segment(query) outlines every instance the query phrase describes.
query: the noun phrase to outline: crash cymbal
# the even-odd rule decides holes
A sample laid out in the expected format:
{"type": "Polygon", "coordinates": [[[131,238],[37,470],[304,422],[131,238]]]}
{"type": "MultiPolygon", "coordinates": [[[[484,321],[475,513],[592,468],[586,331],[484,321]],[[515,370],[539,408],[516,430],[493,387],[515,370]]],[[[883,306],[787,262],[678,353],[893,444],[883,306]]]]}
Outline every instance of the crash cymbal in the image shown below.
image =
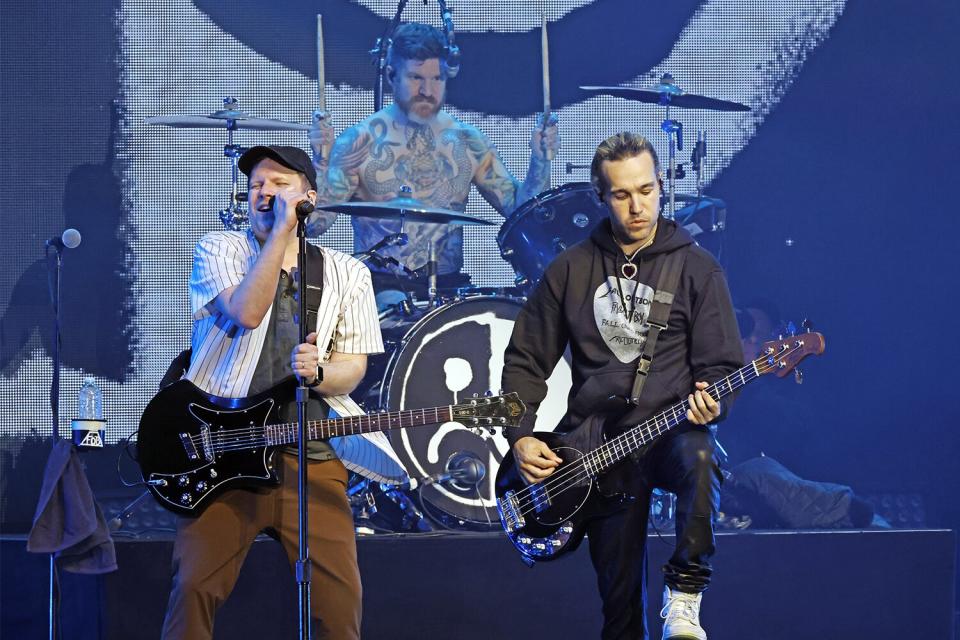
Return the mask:
{"type": "Polygon", "coordinates": [[[317,207],[319,209],[355,216],[385,219],[401,219],[418,222],[425,222],[447,224],[468,224],[493,225],[494,223],[487,220],[456,211],[431,206],[421,201],[407,197],[399,197],[390,200],[378,202],[368,201],[357,201],[334,203],[317,207]]]}
{"type": "Polygon", "coordinates": [[[604,94],[640,102],[655,104],[662,104],[674,107],[720,111],[735,112],[750,111],[750,107],[741,103],[687,93],[672,83],[661,83],[649,89],[612,86],[579,86],[581,90],[599,94],[604,94]]]}
{"type": "Polygon", "coordinates": [[[179,128],[216,128],[243,129],[265,131],[278,131],[291,130],[306,131],[310,129],[310,125],[278,120],[252,117],[242,111],[235,109],[225,109],[206,115],[154,116],[145,119],[148,124],[161,125],[179,128]]]}

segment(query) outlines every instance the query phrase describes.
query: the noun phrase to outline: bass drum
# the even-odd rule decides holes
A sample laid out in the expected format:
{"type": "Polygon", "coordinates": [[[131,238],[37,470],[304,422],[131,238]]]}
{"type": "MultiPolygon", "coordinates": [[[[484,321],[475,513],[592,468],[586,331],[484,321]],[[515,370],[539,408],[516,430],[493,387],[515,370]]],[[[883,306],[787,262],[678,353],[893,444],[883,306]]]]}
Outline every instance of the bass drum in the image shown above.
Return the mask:
{"type": "MultiPolygon", "coordinates": [[[[506,348],[522,303],[520,299],[498,296],[477,296],[454,301],[414,317],[384,319],[384,333],[391,352],[379,389],[379,408],[393,411],[455,404],[468,401],[475,394],[498,393],[506,348]]],[[[392,446],[412,478],[422,478],[447,471],[450,464],[466,463],[474,473],[482,462],[483,472],[478,482],[453,479],[422,486],[422,499],[452,518],[444,518],[458,526],[499,527],[494,487],[496,473],[509,445],[501,428],[477,433],[456,422],[392,431],[390,435],[392,446]]],[[[562,417],[571,383],[570,366],[563,358],[548,381],[548,394],[539,411],[536,429],[552,430],[562,417]]]]}
{"type": "Polygon", "coordinates": [[[593,227],[608,214],[590,184],[585,182],[573,182],[545,192],[521,205],[503,224],[497,238],[502,257],[512,265],[517,275],[517,285],[528,291],[539,282],[548,266],[557,255],[570,246],[588,238],[593,227]]]}

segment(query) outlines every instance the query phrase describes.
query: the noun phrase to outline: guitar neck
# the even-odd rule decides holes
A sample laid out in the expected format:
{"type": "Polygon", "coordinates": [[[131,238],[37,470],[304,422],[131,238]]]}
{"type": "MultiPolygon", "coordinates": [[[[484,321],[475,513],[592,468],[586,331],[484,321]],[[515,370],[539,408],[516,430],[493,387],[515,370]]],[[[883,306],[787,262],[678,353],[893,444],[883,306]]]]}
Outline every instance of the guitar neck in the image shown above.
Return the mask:
{"type": "MultiPolygon", "coordinates": [[[[583,459],[588,468],[596,472],[603,471],[641,448],[663,434],[687,420],[686,413],[689,407],[687,401],[682,401],[659,413],[590,452],[583,459]]],[[[704,389],[714,399],[718,400],[731,394],[760,376],[756,360],[704,389]]]]}
{"type": "MultiPolygon", "coordinates": [[[[452,421],[452,411],[450,406],[423,409],[405,410],[367,415],[362,415],[312,421],[308,421],[308,439],[313,440],[406,428],[452,421]]],[[[264,428],[264,434],[268,444],[273,445],[295,444],[298,439],[298,423],[267,424],[264,428]]]]}

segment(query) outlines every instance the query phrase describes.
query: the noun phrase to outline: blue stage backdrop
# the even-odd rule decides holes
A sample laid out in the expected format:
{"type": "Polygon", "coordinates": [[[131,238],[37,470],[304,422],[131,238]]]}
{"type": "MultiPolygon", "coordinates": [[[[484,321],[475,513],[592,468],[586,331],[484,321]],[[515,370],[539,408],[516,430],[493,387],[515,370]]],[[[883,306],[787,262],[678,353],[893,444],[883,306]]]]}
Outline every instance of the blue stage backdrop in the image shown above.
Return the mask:
{"type": "MultiPolygon", "coordinates": [[[[834,0],[556,0],[498,3],[450,1],[463,58],[461,75],[449,83],[449,109],[491,136],[511,170],[523,177],[531,127],[540,104],[539,15],[549,19],[553,97],[563,144],[553,168],[552,186],[588,179],[584,169],[600,139],[624,129],[648,134],[666,158],[661,107],[580,92],[579,85],[651,86],[666,71],[687,91],[747,104],[747,114],[677,109],[670,114],[684,123],[686,145],[678,158],[688,164],[695,131],[707,132],[706,193],[728,203],[722,255],[738,305],[774,304],[784,319],[810,317],[827,338],[827,354],[809,365],[804,386],[747,391],[723,435],[736,458],[768,452],[809,478],[842,481],[877,491],[915,491],[924,494],[933,521],[956,524],[960,515],[945,487],[959,439],[951,424],[948,363],[957,352],[947,330],[955,311],[956,231],[948,190],[956,163],[958,94],[950,81],[957,69],[958,3],[914,2],[906,14],[899,3],[834,0]],[[755,393],[773,399],[771,413],[748,409],[755,393]]],[[[93,374],[104,390],[111,443],[130,434],[170,360],[189,343],[190,321],[186,291],[193,245],[203,233],[221,227],[216,213],[229,202],[229,166],[223,156],[225,131],[150,126],[147,116],[210,113],[229,95],[254,116],[307,122],[316,100],[315,15],[324,14],[328,104],[338,131],[371,113],[373,70],[367,52],[386,27],[396,5],[382,0],[240,0],[228,3],[205,0],[96,0],[80,3],[8,0],[2,13],[2,225],[8,244],[0,271],[0,441],[5,469],[17,469],[22,442],[50,434],[51,317],[42,244],[69,226],[83,233],[83,243],[64,258],[62,417],[73,416],[80,380],[93,374]]],[[[478,285],[510,285],[515,275],[495,245],[497,227],[465,230],[465,267],[478,285]]],[[[237,144],[278,143],[308,146],[305,133],[239,132],[237,144]]],[[[342,216],[320,242],[342,251],[353,250],[349,221],[342,216]]],[[[439,24],[436,4],[410,3],[403,18],[439,24]]],[[[493,220],[500,218],[474,193],[467,212],[493,220]]],[[[696,185],[689,167],[677,190],[690,194],[696,185]]],[[[33,480],[4,491],[36,491],[33,480]]]]}

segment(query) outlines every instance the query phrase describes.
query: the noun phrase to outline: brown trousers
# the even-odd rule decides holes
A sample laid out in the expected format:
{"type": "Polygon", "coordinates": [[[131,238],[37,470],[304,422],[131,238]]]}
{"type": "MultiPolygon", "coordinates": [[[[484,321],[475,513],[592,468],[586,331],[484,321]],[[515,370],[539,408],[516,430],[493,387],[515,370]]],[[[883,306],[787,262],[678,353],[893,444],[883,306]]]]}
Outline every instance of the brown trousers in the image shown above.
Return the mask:
{"type": "MultiPolygon", "coordinates": [[[[282,484],[254,490],[236,489],[219,496],[198,518],[180,519],[173,555],[174,578],[163,628],[163,639],[211,639],[215,613],[232,591],[247,553],[258,534],[265,529],[282,543],[292,566],[299,556],[297,459],[295,455],[277,452],[276,463],[282,484]]],[[[346,495],[347,471],[339,460],[310,463],[308,468],[309,536],[308,544],[311,562],[311,607],[314,637],[336,640],[355,640],[360,637],[361,587],[352,514],[346,495]]]]}

